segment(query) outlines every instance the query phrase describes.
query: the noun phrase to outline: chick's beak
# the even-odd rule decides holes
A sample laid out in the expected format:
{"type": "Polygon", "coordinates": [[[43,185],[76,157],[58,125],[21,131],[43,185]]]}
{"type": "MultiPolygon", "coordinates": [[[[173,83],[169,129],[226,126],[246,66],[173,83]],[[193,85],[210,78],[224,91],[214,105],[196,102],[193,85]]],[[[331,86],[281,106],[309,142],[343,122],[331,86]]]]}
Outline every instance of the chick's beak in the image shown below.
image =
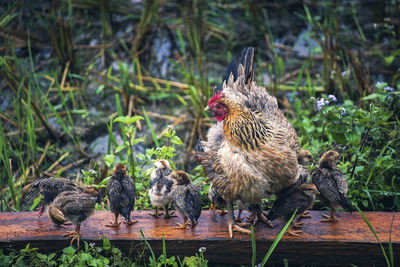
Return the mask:
{"type": "Polygon", "coordinates": [[[209,109],[211,108],[207,105],[204,110],[205,111],[211,110],[209,109]]]}

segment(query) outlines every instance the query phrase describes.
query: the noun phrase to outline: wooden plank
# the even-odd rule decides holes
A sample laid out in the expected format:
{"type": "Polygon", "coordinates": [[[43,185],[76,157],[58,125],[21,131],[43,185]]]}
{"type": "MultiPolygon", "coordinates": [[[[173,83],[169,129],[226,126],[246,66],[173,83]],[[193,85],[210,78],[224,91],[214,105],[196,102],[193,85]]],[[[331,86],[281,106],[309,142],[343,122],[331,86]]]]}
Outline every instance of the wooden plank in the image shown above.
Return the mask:
{"type": "MultiPolygon", "coordinates": [[[[112,243],[123,251],[133,256],[137,256],[146,249],[139,232],[140,228],[156,254],[162,253],[162,237],[166,238],[167,256],[191,256],[198,252],[199,247],[206,247],[205,257],[212,263],[221,263],[249,264],[251,260],[251,237],[236,232],[234,238],[230,239],[227,230],[227,216],[213,215],[208,211],[203,210],[199,224],[193,229],[182,230],[172,228],[176,223],[183,220],[179,217],[166,220],[161,217],[157,219],[149,215],[147,211],[135,211],[132,215],[138,222],[128,229],[124,224],[116,230],[104,226],[114,217],[110,212],[98,211],[81,225],[82,239],[88,242],[100,243],[103,236],[108,237],[112,243]]],[[[341,222],[335,223],[320,223],[321,211],[311,211],[312,219],[304,219],[304,234],[300,237],[296,237],[285,235],[272,255],[269,264],[282,264],[285,258],[292,264],[335,265],[355,264],[359,266],[384,266],[386,263],[378,243],[366,224],[358,213],[337,212],[341,222]]],[[[58,227],[51,223],[46,216],[36,220],[34,212],[22,212],[18,213],[0,213],[0,247],[4,249],[9,248],[20,249],[28,243],[44,252],[58,251],[69,245],[69,238],[61,236],[65,231],[73,229],[74,226],[58,227]]],[[[275,227],[270,228],[260,222],[255,228],[257,249],[257,259],[259,263],[285,223],[278,221],[274,221],[275,227]]],[[[376,231],[381,242],[387,248],[389,240],[390,229],[393,213],[379,212],[364,212],[376,231]]],[[[400,246],[400,213],[396,213],[391,236],[396,263],[399,264],[400,246]]]]}

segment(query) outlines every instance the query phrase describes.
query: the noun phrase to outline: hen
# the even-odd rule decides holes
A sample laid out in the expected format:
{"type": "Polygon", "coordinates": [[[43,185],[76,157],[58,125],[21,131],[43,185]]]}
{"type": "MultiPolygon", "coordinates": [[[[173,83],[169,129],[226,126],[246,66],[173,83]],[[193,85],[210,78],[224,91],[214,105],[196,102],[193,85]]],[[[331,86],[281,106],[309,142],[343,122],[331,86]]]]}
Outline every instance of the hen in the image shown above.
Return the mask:
{"type": "Polygon", "coordinates": [[[80,229],[81,223],[89,217],[94,211],[96,202],[100,202],[102,198],[102,194],[98,193],[95,195],[77,191],[66,191],[61,193],[60,193],[48,207],[47,214],[50,220],[56,224],[60,225],[66,223],[64,222],[70,221],[76,225],[75,231],[68,232],[63,236],[71,236],[73,237],[70,244],[71,246],[76,239],[79,247],[80,233],[80,229]]]}
{"type": "Polygon", "coordinates": [[[173,184],[173,180],[169,179],[169,175],[173,172],[168,161],[163,159],[155,162],[154,165],[155,169],[151,173],[150,177],[149,194],[150,199],[151,203],[155,208],[154,213],[149,214],[158,218],[160,214],[158,212],[158,208],[160,207],[164,208],[165,212],[164,218],[169,218],[174,216],[170,214],[168,212],[169,203],[170,204],[172,199],[171,196],[171,189],[173,184]]]}
{"type": "Polygon", "coordinates": [[[130,217],[131,211],[133,210],[135,203],[135,186],[134,182],[131,177],[127,175],[126,165],[120,163],[115,166],[114,171],[112,176],[108,182],[107,187],[107,194],[109,199],[110,209],[114,214],[115,218],[114,223],[105,226],[116,228],[120,227],[119,226],[118,219],[120,213],[124,218],[128,226],[129,226],[136,222],[131,220],[130,217]]]}
{"type": "Polygon", "coordinates": [[[299,150],[297,135],[293,127],[278,107],[276,98],[268,94],[264,87],[257,86],[253,80],[254,74],[254,48],[247,48],[243,52],[238,66],[231,62],[227,69],[222,87],[217,89],[206,108],[212,111],[218,122],[209,129],[206,142],[202,142],[204,152],[200,152],[197,156],[204,168],[208,177],[214,184],[222,198],[226,200],[229,216],[229,223],[228,228],[231,238],[234,230],[250,234],[249,230],[243,228],[234,222],[233,209],[233,200],[241,200],[257,207],[255,212],[259,218],[265,222],[269,221],[263,215],[261,208],[261,199],[266,197],[270,194],[276,193],[296,182],[298,178],[298,168],[297,157],[299,150]]]}
{"type": "Polygon", "coordinates": [[[189,218],[191,229],[197,225],[201,212],[202,207],[201,202],[200,188],[193,184],[188,174],[183,171],[176,171],[171,174],[171,178],[174,182],[171,193],[172,198],[175,209],[180,213],[184,220],[183,224],[178,224],[177,228],[182,229],[186,229],[187,221],[189,218]]]}
{"type": "Polygon", "coordinates": [[[323,222],[336,222],[339,220],[335,215],[335,210],[340,208],[344,208],[351,211],[353,210],[353,206],[347,198],[348,185],[345,177],[336,166],[336,162],[340,160],[340,156],[338,152],[331,150],[324,153],[321,158],[319,162],[319,168],[315,169],[312,173],[312,178],[313,182],[317,187],[320,192],[321,199],[328,204],[331,209],[331,215],[329,216],[324,214],[322,215],[328,219],[320,220],[323,222]]]}

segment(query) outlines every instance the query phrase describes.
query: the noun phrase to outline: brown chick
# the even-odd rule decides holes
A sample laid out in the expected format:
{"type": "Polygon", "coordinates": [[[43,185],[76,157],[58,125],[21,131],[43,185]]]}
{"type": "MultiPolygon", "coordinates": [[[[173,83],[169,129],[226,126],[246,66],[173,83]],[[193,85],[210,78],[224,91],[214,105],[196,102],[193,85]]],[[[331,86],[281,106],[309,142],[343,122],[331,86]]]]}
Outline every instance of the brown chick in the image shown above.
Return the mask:
{"type": "Polygon", "coordinates": [[[55,178],[51,177],[51,178],[40,179],[32,184],[32,190],[38,189],[43,198],[42,197],[41,203],[41,207],[37,215],[37,219],[43,214],[45,205],[49,204],[61,193],[67,191],[83,192],[84,190],[75,183],[67,179],[61,178],[55,178]]]}
{"type": "Polygon", "coordinates": [[[158,212],[158,208],[160,207],[164,208],[165,212],[164,218],[176,217],[167,211],[172,200],[171,195],[171,191],[173,183],[173,180],[168,177],[173,171],[170,166],[169,161],[162,159],[155,162],[154,165],[155,169],[151,173],[150,177],[149,192],[149,196],[151,204],[155,207],[154,213],[149,214],[158,218],[160,214],[158,212]]]}
{"type": "Polygon", "coordinates": [[[328,219],[321,220],[321,222],[336,222],[339,220],[335,215],[335,210],[340,208],[344,208],[351,211],[354,209],[352,204],[347,198],[348,185],[345,177],[336,166],[337,162],[340,160],[340,156],[338,152],[331,150],[324,153],[321,158],[319,162],[319,168],[313,170],[312,175],[312,181],[317,187],[320,192],[320,196],[323,201],[331,208],[331,212],[330,216],[324,214],[322,215],[328,219]]]}
{"type": "MultiPolygon", "coordinates": [[[[315,195],[318,191],[315,185],[311,183],[302,183],[291,195],[287,195],[276,199],[267,217],[270,221],[280,217],[284,218],[287,223],[297,208],[297,212],[295,217],[287,231],[291,235],[298,235],[302,233],[302,231],[292,229],[296,226],[293,222],[294,220],[299,218],[304,211],[311,208],[313,206],[315,199],[315,195]]],[[[296,225],[302,225],[301,223],[296,225]]]]}
{"type": "Polygon", "coordinates": [[[183,224],[177,223],[179,229],[186,229],[187,222],[188,218],[190,221],[191,229],[197,225],[201,212],[202,207],[201,203],[200,188],[192,183],[190,178],[186,172],[182,171],[176,171],[171,174],[171,178],[174,182],[171,193],[173,203],[175,208],[180,214],[183,218],[183,224]]]}
{"type": "Polygon", "coordinates": [[[128,227],[129,226],[136,222],[130,219],[131,212],[134,208],[135,202],[135,184],[132,178],[127,175],[127,169],[125,164],[118,163],[115,167],[112,176],[108,182],[107,187],[107,193],[111,212],[115,214],[115,219],[113,223],[105,226],[116,228],[120,227],[119,226],[118,219],[120,213],[126,221],[128,227]]]}
{"type": "Polygon", "coordinates": [[[76,239],[79,248],[80,235],[80,227],[82,222],[92,215],[95,209],[96,202],[100,202],[102,198],[101,194],[94,195],[77,191],[67,191],[60,193],[48,207],[47,212],[48,218],[54,223],[58,225],[64,224],[65,222],[70,221],[76,225],[75,231],[70,231],[63,235],[66,236],[72,236],[72,239],[70,243],[71,246],[76,239]]]}

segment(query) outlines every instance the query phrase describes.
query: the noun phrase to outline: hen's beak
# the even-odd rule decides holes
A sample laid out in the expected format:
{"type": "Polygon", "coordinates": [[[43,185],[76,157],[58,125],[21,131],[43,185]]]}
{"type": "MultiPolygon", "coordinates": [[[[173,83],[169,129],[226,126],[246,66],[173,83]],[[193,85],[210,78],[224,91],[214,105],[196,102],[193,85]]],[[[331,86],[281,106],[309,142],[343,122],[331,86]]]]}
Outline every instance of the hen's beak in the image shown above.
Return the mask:
{"type": "Polygon", "coordinates": [[[210,109],[208,105],[207,105],[204,110],[205,111],[211,110],[210,109]]]}

